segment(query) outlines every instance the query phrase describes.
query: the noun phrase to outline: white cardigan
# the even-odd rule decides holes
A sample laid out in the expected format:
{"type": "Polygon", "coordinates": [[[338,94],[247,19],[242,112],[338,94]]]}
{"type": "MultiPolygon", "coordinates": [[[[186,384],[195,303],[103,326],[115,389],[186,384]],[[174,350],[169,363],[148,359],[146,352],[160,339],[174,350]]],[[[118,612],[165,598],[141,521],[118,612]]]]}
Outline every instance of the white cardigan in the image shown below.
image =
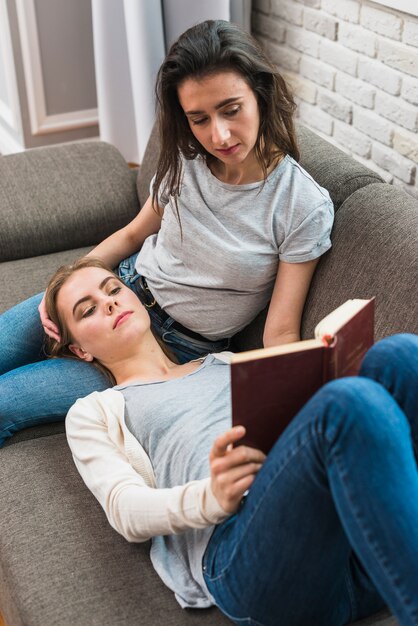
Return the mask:
{"type": "Polygon", "coordinates": [[[95,392],[77,401],[69,411],[66,420],[66,433],[75,464],[83,480],[102,506],[111,526],[131,542],[143,542],[156,535],[177,534],[192,528],[202,528],[219,523],[229,516],[221,507],[212,492],[210,478],[190,482],[184,485],[171,488],[157,489],[151,461],[145,451],[125,425],[125,402],[123,394],[115,389],[108,389],[102,392],[95,392]]]}

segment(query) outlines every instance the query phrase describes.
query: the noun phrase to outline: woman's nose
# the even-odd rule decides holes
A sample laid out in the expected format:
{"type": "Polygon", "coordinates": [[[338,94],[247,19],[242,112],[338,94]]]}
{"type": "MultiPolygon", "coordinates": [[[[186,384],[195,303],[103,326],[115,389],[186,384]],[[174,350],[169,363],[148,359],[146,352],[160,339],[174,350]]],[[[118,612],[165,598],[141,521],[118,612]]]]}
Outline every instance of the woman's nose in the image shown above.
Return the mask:
{"type": "Polygon", "coordinates": [[[112,313],[114,309],[117,304],[117,300],[116,296],[114,296],[108,295],[110,296],[106,296],[104,303],[105,309],[107,313],[112,313]]]}
{"type": "Polygon", "coordinates": [[[214,120],[212,123],[212,141],[214,145],[221,145],[226,143],[230,137],[230,132],[228,127],[228,123],[226,121],[218,120],[214,120]]]}

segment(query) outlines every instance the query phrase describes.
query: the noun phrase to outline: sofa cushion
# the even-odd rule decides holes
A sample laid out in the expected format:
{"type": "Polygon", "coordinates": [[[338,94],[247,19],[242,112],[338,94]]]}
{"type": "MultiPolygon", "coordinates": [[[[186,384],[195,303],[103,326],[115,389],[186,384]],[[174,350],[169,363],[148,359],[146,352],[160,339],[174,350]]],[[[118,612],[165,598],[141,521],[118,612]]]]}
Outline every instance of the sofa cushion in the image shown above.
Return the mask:
{"type": "Polygon", "coordinates": [[[65,433],[65,417],[63,416],[60,421],[41,424],[23,429],[17,432],[11,437],[7,439],[4,445],[6,447],[24,441],[40,437],[44,437],[58,434],[65,433]]]}
{"type": "Polygon", "coordinates": [[[23,258],[95,244],[127,223],[139,210],[134,179],[131,172],[123,158],[116,148],[103,142],[80,142],[51,147],[40,148],[17,154],[0,157],[0,213],[2,217],[2,225],[0,231],[0,261],[23,258]]]}
{"type": "Polygon", "coordinates": [[[299,123],[296,127],[301,153],[300,163],[320,185],[328,190],[333,201],[336,211],[350,195],[358,189],[373,183],[383,182],[379,175],[375,173],[333,145],[299,123]]]}
{"type": "Polygon", "coordinates": [[[110,527],[100,506],[82,482],[73,463],[64,435],[54,435],[5,447],[0,453],[0,497],[2,514],[0,520],[0,547],[2,575],[0,582],[0,606],[8,624],[31,626],[82,624],[108,626],[137,624],[152,626],[159,624],[170,626],[184,626],[196,624],[203,626],[217,626],[231,624],[217,609],[198,611],[182,610],[177,603],[172,592],[160,581],[151,564],[149,557],[149,544],[130,544],[110,527]]]}

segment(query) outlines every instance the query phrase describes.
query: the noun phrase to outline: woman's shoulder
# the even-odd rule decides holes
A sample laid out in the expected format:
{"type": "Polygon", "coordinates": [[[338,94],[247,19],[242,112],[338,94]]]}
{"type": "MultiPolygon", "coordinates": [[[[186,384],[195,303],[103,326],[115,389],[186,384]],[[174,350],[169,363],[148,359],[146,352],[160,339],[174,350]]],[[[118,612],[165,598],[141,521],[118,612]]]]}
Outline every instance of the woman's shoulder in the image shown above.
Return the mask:
{"type": "Polygon", "coordinates": [[[289,155],[286,155],[283,165],[283,174],[289,181],[292,188],[292,192],[303,196],[307,196],[313,199],[316,198],[320,201],[325,202],[332,202],[329,193],[326,188],[322,187],[303,166],[289,155]]]}
{"type": "Polygon", "coordinates": [[[114,412],[118,412],[124,405],[125,400],[122,393],[117,388],[110,388],[100,391],[95,391],[88,395],[77,400],[68,411],[67,416],[67,421],[82,415],[88,416],[101,415],[108,415],[114,412]]]}

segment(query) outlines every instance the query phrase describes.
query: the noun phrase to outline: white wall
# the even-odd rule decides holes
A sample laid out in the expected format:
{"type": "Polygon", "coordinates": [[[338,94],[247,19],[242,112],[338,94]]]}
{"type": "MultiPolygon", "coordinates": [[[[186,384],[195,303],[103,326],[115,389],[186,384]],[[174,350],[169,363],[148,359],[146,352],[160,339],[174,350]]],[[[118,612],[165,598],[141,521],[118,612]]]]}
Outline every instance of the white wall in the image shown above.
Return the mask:
{"type": "Polygon", "coordinates": [[[298,115],[302,122],[380,174],[386,181],[401,185],[411,194],[418,197],[418,137],[418,18],[367,0],[253,0],[252,30],[255,36],[260,40],[293,88],[298,104],[298,115]]]}
{"type": "Polygon", "coordinates": [[[98,122],[92,35],[91,5],[85,0],[0,0],[0,152],[7,153],[54,143],[98,136],[98,122]]]}

